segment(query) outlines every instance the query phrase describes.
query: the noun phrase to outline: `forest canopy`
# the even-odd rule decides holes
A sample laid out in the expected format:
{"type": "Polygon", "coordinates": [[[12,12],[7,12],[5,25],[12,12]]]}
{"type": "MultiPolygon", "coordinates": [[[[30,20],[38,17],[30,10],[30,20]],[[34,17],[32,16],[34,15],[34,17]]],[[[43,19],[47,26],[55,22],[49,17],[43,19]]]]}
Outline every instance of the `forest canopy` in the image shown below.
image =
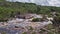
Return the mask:
{"type": "Polygon", "coordinates": [[[46,6],[37,5],[33,3],[27,3],[15,2],[9,2],[2,0],[0,0],[0,20],[3,19],[5,19],[13,17],[19,12],[21,13],[19,14],[30,13],[43,14],[51,15],[49,14],[54,11],[55,11],[59,13],[60,13],[60,7],[58,7],[46,6]]]}

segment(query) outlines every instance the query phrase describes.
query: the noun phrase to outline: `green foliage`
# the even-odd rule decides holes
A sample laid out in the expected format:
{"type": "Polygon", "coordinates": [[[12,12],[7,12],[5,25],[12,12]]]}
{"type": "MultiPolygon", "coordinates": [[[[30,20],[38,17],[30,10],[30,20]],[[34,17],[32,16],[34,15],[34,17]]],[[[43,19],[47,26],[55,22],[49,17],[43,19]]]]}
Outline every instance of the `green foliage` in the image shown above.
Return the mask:
{"type": "Polygon", "coordinates": [[[32,22],[40,22],[45,21],[45,19],[44,21],[45,17],[43,18],[36,18],[32,19],[32,22]]]}
{"type": "Polygon", "coordinates": [[[49,32],[46,34],[53,34],[55,33],[49,32]]]}
{"type": "Polygon", "coordinates": [[[6,1],[4,0],[0,0],[1,1],[6,1]]]}
{"type": "Polygon", "coordinates": [[[28,34],[25,32],[21,33],[24,34],[28,34]]]}
{"type": "Polygon", "coordinates": [[[39,22],[41,20],[39,18],[35,18],[31,21],[34,22],[39,22]]]}
{"type": "Polygon", "coordinates": [[[60,13],[60,7],[52,7],[42,6],[31,3],[27,3],[15,2],[8,2],[4,0],[0,0],[0,19],[9,18],[14,17],[18,11],[19,12],[22,14],[29,13],[43,14],[46,14],[50,16],[50,14],[53,10],[50,9],[54,9],[55,11],[60,13]],[[1,3],[1,1],[2,1],[2,2],[1,3]]]}
{"type": "Polygon", "coordinates": [[[30,29],[28,30],[32,30],[34,29],[30,26],[29,25],[30,29]]]}

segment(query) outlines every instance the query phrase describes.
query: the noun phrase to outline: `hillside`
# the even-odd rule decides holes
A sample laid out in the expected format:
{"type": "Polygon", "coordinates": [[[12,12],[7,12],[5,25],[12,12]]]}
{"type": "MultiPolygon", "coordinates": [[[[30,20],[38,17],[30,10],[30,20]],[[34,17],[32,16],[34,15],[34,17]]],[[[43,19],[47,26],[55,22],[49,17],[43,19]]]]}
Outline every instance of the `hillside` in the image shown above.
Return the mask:
{"type": "Polygon", "coordinates": [[[9,2],[2,0],[0,0],[0,20],[3,19],[5,19],[13,17],[18,13],[22,14],[29,13],[31,13],[42,14],[46,14],[50,15],[51,12],[55,11],[60,13],[60,7],[56,7],[48,6],[42,6],[31,3],[27,3],[15,2],[9,2]]]}

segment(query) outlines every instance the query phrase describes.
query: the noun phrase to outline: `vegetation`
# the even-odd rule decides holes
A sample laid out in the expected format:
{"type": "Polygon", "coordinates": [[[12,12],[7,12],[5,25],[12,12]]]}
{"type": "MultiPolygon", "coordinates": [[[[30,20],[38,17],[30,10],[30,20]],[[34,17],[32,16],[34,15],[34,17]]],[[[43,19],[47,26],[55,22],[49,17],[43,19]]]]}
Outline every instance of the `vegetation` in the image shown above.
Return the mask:
{"type": "Polygon", "coordinates": [[[8,34],[4,31],[0,31],[1,34],[8,34]]]}
{"type": "Polygon", "coordinates": [[[4,32],[0,33],[3,34],[7,34],[4,32]]]}
{"type": "Polygon", "coordinates": [[[32,32],[32,34],[36,34],[36,32],[32,32]]]}
{"type": "Polygon", "coordinates": [[[60,25],[60,17],[58,16],[54,17],[54,18],[52,22],[54,26],[59,27],[60,25]]]}
{"type": "Polygon", "coordinates": [[[46,15],[51,15],[51,12],[55,11],[59,13],[60,13],[60,7],[54,7],[48,6],[50,7],[46,6],[42,6],[31,3],[27,3],[15,2],[8,2],[4,0],[0,0],[0,21],[1,19],[4,20],[9,20],[7,19],[12,18],[19,12],[21,14],[30,13],[43,14],[43,15],[48,14],[46,15]]]}
{"type": "Polygon", "coordinates": [[[24,34],[28,34],[25,32],[21,33],[24,34]]]}
{"type": "Polygon", "coordinates": [[[41,20],[39,18],[36,18],[32,19],[32,22],[39,22],[41,20]]]}
{"type": "Polygon", "coordinates": [[[30,25],[29,27],[31,28],[28,29],[32,31],[33,29],[30,25]]]}

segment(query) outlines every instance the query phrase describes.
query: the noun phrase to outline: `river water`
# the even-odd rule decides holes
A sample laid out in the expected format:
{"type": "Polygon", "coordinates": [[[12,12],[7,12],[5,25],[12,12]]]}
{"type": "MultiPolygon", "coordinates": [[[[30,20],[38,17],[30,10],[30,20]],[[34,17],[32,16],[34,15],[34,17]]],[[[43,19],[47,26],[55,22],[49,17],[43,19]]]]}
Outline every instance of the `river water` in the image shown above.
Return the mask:
{"type": "Polygon", "coordinates": [[[8,21],[8,22],[7,26],[3,27],[0,27],[0,31],[5,31],[6,33],[7,34],[23,34],[21,33],[25,30],[19,29],[21,30],[16,29],[18,30],[14,29],[13,30],[10,28],[14,28],[16,26],[22,26],[19,28],[27,26],[38,27],[44,27],[44,26],[49,24],[53,22],[50,21],[46,22],[38,22],[32,23],[34,22],[28,22],[28,20],[20,19],[15,19],[17,20],[8,21]],[[14,23],[17,21],[21,22],[23,23],[14,23]],[[24,21],[23,22],[23,20],[24,20],[24,21]]]}

